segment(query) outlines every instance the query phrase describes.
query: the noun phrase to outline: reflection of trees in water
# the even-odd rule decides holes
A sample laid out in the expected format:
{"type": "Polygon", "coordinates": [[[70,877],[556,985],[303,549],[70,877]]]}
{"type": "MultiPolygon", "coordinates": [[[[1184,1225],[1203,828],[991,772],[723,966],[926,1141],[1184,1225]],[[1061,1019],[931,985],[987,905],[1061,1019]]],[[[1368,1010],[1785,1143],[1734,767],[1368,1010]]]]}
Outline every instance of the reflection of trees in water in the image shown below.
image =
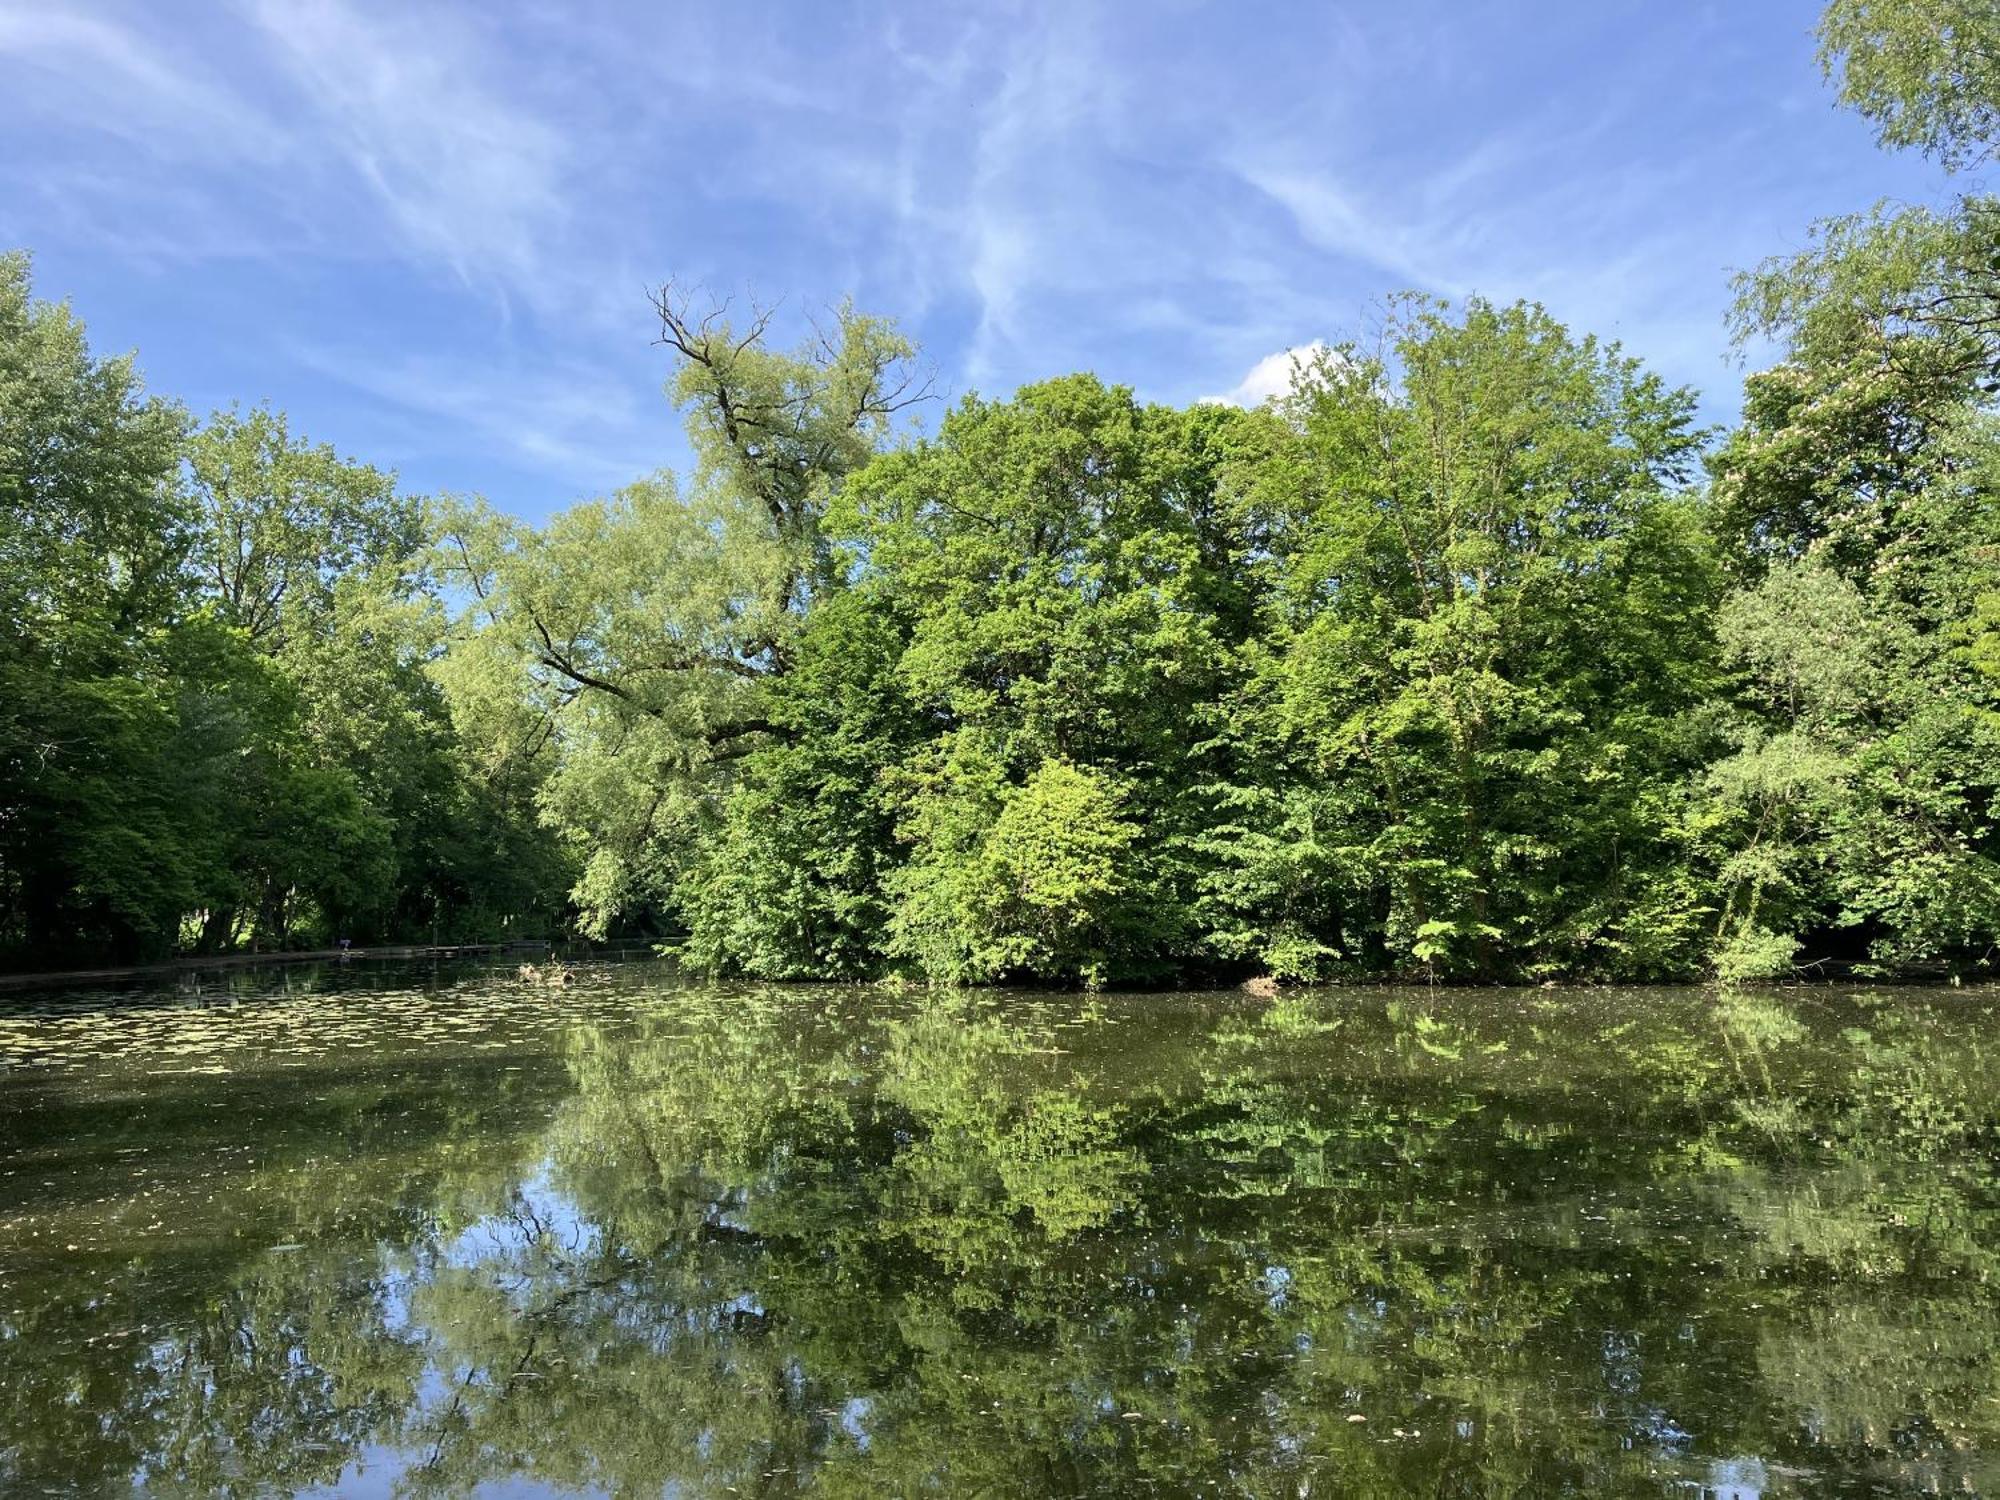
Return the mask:
{"type": "Polygon", "coordinates": [[[139,1475],[150,1492],[210,1495],[260,1494],[333,1479],[353,1450],[396,1433],[426,1361],[421,1331],[409,1325],[405,1293],[422,1260],[384,1255],[379,1246],[434,1246],[487,1215],[538,1147],[518,1129],[502,1128],[546,1082],[462,1059],[452,1066],[399,1071],[349,1063],[217,1084],[182,1078],[137,1095],[126,1085],[49,1093],[35,1118],[43,1136],[88,1165],[94,1197],[83,1193],[37,1225],[43,1245],[82,1240],[78,1253],[29,1255],[21,1244],[0,1247],[0,1492],[123,1493],[139,1475]],[[132,1160],[147,1161],[145,1197],[123,1197],[132,1160]],[[158,1233],[119,1233],[120,1220],[158,1233]]]}
{"type": "MultiPolygon", "coordinates": [[[[373,1241],[353,1233],[186,1276],[183,1301],[154,1308],[154,1344],[35,1350],[12,1324],[5,1439],[66,1431],[64,1456],[200,1493],[322,1483],[370,1444],[396,1448],[407,1492],[457,1494],[506,1475],[627,1494],[910,1493],[1181,1491],[1215,1478],[1246,1494],[1650,1492],[1703,1471],[1690,1455],[1760,1455],[1776,1492],[1830,1493],[1858,1475],[1896,1491],[1990,1485],[2000,1419],[1986,1382],[1996,1341],[1992,1076],[1976,1043],[1982,1017],[1919,1004],[1692,996],[1627,1005],[1576,997],[1294,998],[1262,1010],[1231,1001],[1162,1001],[1143,1028],[1118,1006],[1077,1027],[1070,1009],[983,998],[890,1005],[755,994],[677,1000],[639,1022],[572,1027],[552,1113],[499,1146],[477,1102],[434,1115],[397,1157],[354,1153],[336,1195],[381,1214],[373,1241]],[[108,1419],[98,1439],[58,1421],[67,1379],[108,1419]]],[[[322,1224],[329,1186],[277,1171],[239,1188],[283,1223],[322,1224]]],[[[46,1473],[55,1456],[17,1448],[0,1475],[46,1473]]]]}

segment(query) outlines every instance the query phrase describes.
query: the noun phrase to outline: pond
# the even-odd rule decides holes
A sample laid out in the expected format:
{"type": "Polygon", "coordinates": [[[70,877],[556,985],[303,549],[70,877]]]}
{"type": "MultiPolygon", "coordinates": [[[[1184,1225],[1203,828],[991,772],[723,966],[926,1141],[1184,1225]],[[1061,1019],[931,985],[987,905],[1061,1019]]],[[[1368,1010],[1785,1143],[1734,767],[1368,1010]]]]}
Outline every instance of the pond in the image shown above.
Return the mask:
{"type": "Polygon", "coordinates": [[[654,963],[586,968],[569,990],[532,989],[490,962],[408,968],[354,961],[137,990],[13,997],[0,1021],[0,1493],[240,1495],[1873,1495],[2000,1492],[2000,1088],[1994,991],[1821,988],[1778,992],[1328,989],[1263,1000],[1231,992],[1096,996],[690,986],[654,963]]]}

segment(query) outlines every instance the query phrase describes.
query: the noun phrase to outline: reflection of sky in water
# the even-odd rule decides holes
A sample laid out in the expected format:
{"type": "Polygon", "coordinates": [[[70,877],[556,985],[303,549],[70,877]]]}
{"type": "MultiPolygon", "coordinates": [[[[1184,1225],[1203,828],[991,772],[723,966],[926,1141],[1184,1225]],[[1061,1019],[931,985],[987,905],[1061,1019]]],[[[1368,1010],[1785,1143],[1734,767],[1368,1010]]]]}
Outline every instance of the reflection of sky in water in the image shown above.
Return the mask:
{"type": "Polygon", "coordinates": [[[1759,1500],[1765,1494],[1768,1478],[1764,1464],[1756,1458],[1737,1458],[1712,1462],[1702,1486],[1702,1500],[1759,1500]]]}
{"type": "Polygon", "coordinates": [[[874,1409],[874,1401],[867,1397],[852,1397],[845,1401],[840,1408],[839,1426],[863,1452],[867,1451],[872,1440],[866,1425],[874,1409]]]}
{"type": "Polygon", "coordinates": [[[1273,1311],[1282,1311],[1286,1305],[1288,1292],[1293,1280],[1292,1272],[1285,1266],[1269,1266],[1264,1269],[1261,1283],[1265,1291],[1267,1302],[1273,1311]]]}
{"type": "MultiPolygon", "coordinates": [[[[371,1449],[344,1467],[338,1479],[329,1485],[312,1487],[296,1492],[306,1500],[407,1500],[413,1492],[412,1479],[422,1474],[409,1455],[390,1449],[371,1449]]],[[[468,1492],[472,1500],[543,1500],[552,1493],[549,1486],[530,1477],[483,1479],[468,1492]]],[[[611,1500],[612,1491],[594,1486],[566,1487],[559,1492],[568,1500],[611,1500]]]]}
{"type": "Polygon", "coordinates": [[[487,1216],[469,1225],[442,1248],[443,1264],[469,1270],[491,1260],[515,1257],[532,1249],[574,1260],[590,1259],[601,1246],[601,1232],[581,1210],[553,1187],[549,1179],[551,1164],[544,1160],[532,1176],[519,1184],[506,1211],[487,1216]]]}
{"type": "Polygon", "coordinates": [[[2000,1197],[1974,1127],[2000,1116],[1982,1048],[1993,1014],[1903,1002],[1927,1029],[1914,1045],[1882,1003],[1813,996],[1777,1018],[1672,991],[1640,996],[1480,994],[1425,1032],[1411,1019],[1455,997],[1299,996],[1282,1037],[1241,996],[977,997],[942,1004],[810,990],[682,1008],[671,993],[581,995],[577,1011],[459,988],[280,997],[273,1010],[62,1012],[54,1031],[0,1026],[20,1087],[0,1105],[0,1489],[34,1440],[58,1433],[61,1475],[102,1447],[109,1476],[158,1482],[208,1435],[306,1466],[270,1492],[413,1497],[438,1452],[464,1495],[611,1494],[631,1472],[641,1494],[793,1493],[837,1474],[847,1493],[947,1492],[961,1470],[992,1494],[1262,1491],[1399,1494],[1488,1481],[1511,1492],[1657,1493],[1763,1500],[1801,1487],[1988,1491],[1995,1311],[1983,1290],[2000,1197]]]}

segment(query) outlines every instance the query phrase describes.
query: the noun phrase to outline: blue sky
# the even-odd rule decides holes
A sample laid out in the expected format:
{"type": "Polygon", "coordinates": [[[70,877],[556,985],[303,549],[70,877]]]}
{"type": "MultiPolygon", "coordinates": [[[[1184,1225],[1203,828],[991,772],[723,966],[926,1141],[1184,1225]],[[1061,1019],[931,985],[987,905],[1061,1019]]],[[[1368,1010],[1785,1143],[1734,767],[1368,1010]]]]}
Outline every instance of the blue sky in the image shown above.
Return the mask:
{"type": "Polygon", "coordinates": [[[1261,394],[1289,348],[1354,333],[1393,289],[1537,298],[1574,326],[1614,337],[1729,416],[1738,379],[1722,330],[1729,271],[1801,244],[1809,221],[1887,196],[1930,197],[1937,178],[1921,161],[1878,152],[1864,123],[1836,109],[1813,60],[1814,0],[1347,0],[1343,3],[652,4],[549,0],[442,5],[331,0],[0,0],[0,243],[33,250],[42,294],[72,296],[100,349],[137,348],[150,383],[199,409],[266,398],[291,411],[295,429],[400,472],[410,489],[473,491],[534,518],[684,456],[645,292],[669,276],[777,304],[783,331],[844,298],[902,320],[953,395],[1087,368],[1162,401],[1261,394]]]}

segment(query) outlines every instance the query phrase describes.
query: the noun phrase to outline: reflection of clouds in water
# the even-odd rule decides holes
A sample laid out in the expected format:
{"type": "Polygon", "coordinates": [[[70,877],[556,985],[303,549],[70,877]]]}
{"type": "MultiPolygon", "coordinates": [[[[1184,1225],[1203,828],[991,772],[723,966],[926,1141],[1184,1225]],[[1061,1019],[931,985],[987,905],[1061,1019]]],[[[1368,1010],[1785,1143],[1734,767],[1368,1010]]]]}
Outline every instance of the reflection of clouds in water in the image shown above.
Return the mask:
{"type": "Polygon", "coordinates": [[[840,1409],[839,1425],[846,1434],[853,1439],[860,1450],[867,1453],[872,1440],[866,1425],[874,1410],[875,1401],[867,1397],[854,1397],[848,1399],[840,1409]]]}
{"type": "Polygon", "coordinates": [[[1710,1464],[1703,1490],[1704,1496],[1717,1500],[1761,1500],[1769,1481],[1763,1460],[1752,1457],[1740,1457],[1727,1460],[1718,1460],[1710,1464]]]}
{"type": "Polygon", "coordinates": [[[1664,1451],[1670,1452],[1684,1450],[1695,1441],[1695,1435],[1685,1429],[1660,1407],[1645,1407],[1638,1414],[1638,1429],[1641,1434],[1655,1443],[1664,1451]]]}
{"type": "Polygon", "coordinates": [[[1282,1311],[1286,1304],[1289,1290],[1293,1281],[1293,1275],[1289,1268],[1279,1265],[1266,1267],[1260,1281],[1270,1307],[1275,1311],[1282,1311]]]}
{"type": "MultiPolygon", "coordinates": [[[[228,1044],[254,1052],[281,1014],[318,1065],[311,1085],[75,1067],[75,1050],[0,1108],[0,1197],[60,1244],[89,1203],[66,1184],[128,1169],[123,1151],[208,1173],[176,1207],[244,1226],[246,1254],[199,1263],[139,1244],[111,1327],[146,1325],[145,1380],[48,1318],[73,1305],[90,1266],[0,1239],[0,1257],[39,1279],[0,1286],[0,1358],[16,1417],[0,1410],[0,1483],[97,1464],[108,1492],[181,1459],[145,1422],[166,1411],[182,1434],[231,1435],[322,1468],[271,1471],[271,1489],[366,1494],[436,1463],[459,1493],[752,1493],[762,1480],[855,1493],[1132,1491],[1139,1478],[1195,1491],[1211,1476],[1367,1495],[1433,1490],[1445,1470],[1491,1493],[1629,1493],[1632,1462],[1653,1465],[1660,1486],[1751,1498],[1768,1492],[1760,1461],[1696,1456],[1701,1445],[1792,1452],[1841,1483],[1871,1462],[1843,1433],[1894,1433],[1935,1471],[1986,1489],[1979,1454],[2000,1443],[1982,1377],[2000,1334],[1979,1290],[1996,1261],[1990,1171],[1959,1123],[1994,1115],[1983,1012],[1900,1009],[1933,1044],[1899,1051],[1888,1095],[1881,1053],[1853,1042],[1852,1008],[1822,994],[1725,1029],[1695,993],[1432,998],[1455,1058],[1408,1046],[1379,993],[1340,991],[1340,1029],[1227,1029],[1234,997],[991,997],[950,1013],[819,990],[727,1000],[712,992],[522,1001],[503,985],[484,997],[448,991],[250,1007],[228,1044]],[[228,1400],[162,1383],[198,1356],[228,1400]],[[4,1127],[25,1120],[60,1143],[28,1162],[4,1127]],[[1792,1107],[1748,1121],[1734,1105],[1750,1092],[1792,1107]],[[1804,1267],[1785,1305],[1770,1297],[1772,1269],[1804,1267]],[[60,1438],[40,1469],[13,1455],[49,1432],[60,1438]],[[83,1379],[95,1404],[89,1429],[64,1395],[83,1379]],[[1907,1079],[1952,1099],[1916,1112],[1907,1079]],[[1740,1067],[1753,1028],[1765,1067],[1740,1067]]],[[[176,1040],[168,1016],[104,1022],[206,1049],[213,1039],[200,1015],[176,1040]]],[[[1908,1471],[1873,1471],[1894,1494],[1915,1493],[1908,1471]]]]}
{"type": "Polygon", "coordinates": [[[533,1175],[519,1184],[506,1208],[469,1224],[441,1248],[441,1264],[457,1269],[475,1269],[487,1262],[515,1257],[537,1249],[575,1260],[588,1260],[601,1253],[603,1231],[553,1185],[549,1177],[550,1164],[544,1159],[533,1175]]]}

